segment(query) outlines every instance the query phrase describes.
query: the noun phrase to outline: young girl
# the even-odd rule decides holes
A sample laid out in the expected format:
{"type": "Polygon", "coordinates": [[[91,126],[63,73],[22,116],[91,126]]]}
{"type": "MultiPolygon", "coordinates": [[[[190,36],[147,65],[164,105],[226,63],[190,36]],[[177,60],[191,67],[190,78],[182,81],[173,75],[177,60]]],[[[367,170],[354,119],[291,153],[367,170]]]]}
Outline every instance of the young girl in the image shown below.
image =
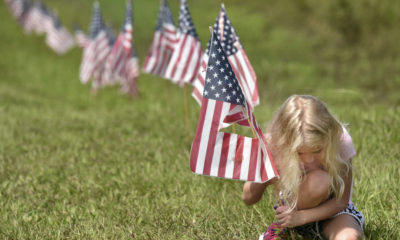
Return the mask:
{"type": "MultiPolygon", "coordinates": [[[[280,239],[288,235],[285,228],[289,228],[300,234],[315,238],[342,239],[357,239],[361,237],[364,219],[362,214],[356,210],[351,200],[352,190],[352,173],[351,160],[356,153],[350,136],[344,127],[328,110],[324,103],[312,96],[295,95],[288,98],[275,115],[267,131],[266,137],[281,178],[276,182],[285,205],[277,207],[276,212],[277,221],[270,226],[260,239],[280,239]]],[[[248,206],[259,201],[269,183],[260,183],[246,182],[243,189],[243,200],[248,206]]]]}

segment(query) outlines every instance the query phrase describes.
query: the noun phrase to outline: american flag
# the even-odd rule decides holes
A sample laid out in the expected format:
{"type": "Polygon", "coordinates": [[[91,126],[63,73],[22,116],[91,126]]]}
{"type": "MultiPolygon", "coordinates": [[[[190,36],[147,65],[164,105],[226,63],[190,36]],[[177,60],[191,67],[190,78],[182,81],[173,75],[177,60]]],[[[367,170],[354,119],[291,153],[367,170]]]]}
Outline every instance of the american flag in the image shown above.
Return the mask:
{"type": "MultiPolygon", "coordinates": [[[[237,77],[242,88],[247,101],[251,108],[259,104],[259,100],[257,79],[255,73],[234,29],[226,13],[224,6],[222,5],[213,30],[217,32],[217,38],[221,40],[221,44],[226,54],[235,74],[237,77]]],[[[209,53],[210,40],[207,46],[207,48],[203,56],[201,66],[193,85],[194,87],[192,95],[201,105],[202,94],[203,95],[205,71],[209,57],[208,51],[209,53]]]]}
{"type": "Polygon", "coordinates": [[[90,41],[84,49],[83,56],[80,68],[80,79],[83,84],[87,83],[92,75],[95,68],[95,64],[98,58],[96,54],[98,47],[99,39],[104,45],[104,42],[107,42],[105,29],[98,2],[95,2],[89,31],[90,33],[90,37],[89,41],[90,41]]]}
{"type": "Polygon", "coordinates": [[[93,76],[92,89],[95,91],[106,84],[106,80],[104,77],[105,68],[106,64],[106,60],[110,54],[113,45],[115,41],[115,37],[114,33],[111,28],[111,27],[103,25],[101,30],[96,40],[95,54],[94,63],[94,67],[92,75],[93,76]]]}
{"type": "Polygon", "coordinates": [[[131,56],[132,42],[132,4],[129,0],[126,7],[126,13],[124,23],[116,41],[113,46],[111,52],[106,60],[105,67],[104,75],[103,77],[107,84],[112,84],[118,81],[124,81],[126,73],[126,65],[131,56]]]}
{"type": "Polygon", "coordinates": [[[46,42],[49,47],[54,50],[57,54],[61,55],[64,54],[74,46],[75,42],[72,36],[66,28],[62,26],[62,25],[58,17],[59,16],[54,16],[53,19],[53,24],[52,26],[47,33],[46,38],[46,42]]]}
{"type": "Polygon", "coordinates": [[[149,73],[160,76],[165,78],[166,69],[170,61],[171,57],[173,53],[178,40],[176,35],[176,31],[170,9],[166,0],[162,0],[162,3],[159,10],[158,15],[158,20],[155,31],[153,37],[153,41],[148,55],[145,61],[143,68],[143,72],[149,73]]]}
{"type": "Polygon", "coordinates": [[[191,18],[186,0],[181,0],[181,3],[179,17],[179,27],[177,35],[178,42],[173,53],[169,64],[166,70],[165,77],[182,86],[185,83],[192,83],[195,77],[199,70],[201,59],[202,53],[201,44],[199,40],[193,23],[191,18]]]}
{"type": "Polygon", "coordinates": [[[197,128],[191,151],[190,162],[190,167],[192,172],[203,175],[232,179],[237,179],[246,181],[265,182],[279,176],[271,155],[268,150],[264,136],[255,119],[242,91],[233,69],[230,64],[221,44],[217,36],[218,32],[214,31],[209,50],[210,56],[208,63],[206,74],[206,80],[204,90],[204,97],[202,98],[201,111],[197,128]],[[219,131],[224,123],[232,123],[246,118],[252,125],[257,138],[251,138],[223,132],[219,131]]]}
{"type": "Polygon", "coordinates": [[[26,19],[24,27],[26,32],[29,33],[32,31],[37,34],[39,35],[45,33],[46,33],[52,28],[53,22],[53,15],[49,9],[45,6],[43,2],[38,2],[34,4],[34,5],[28,13],[26,19]]]}

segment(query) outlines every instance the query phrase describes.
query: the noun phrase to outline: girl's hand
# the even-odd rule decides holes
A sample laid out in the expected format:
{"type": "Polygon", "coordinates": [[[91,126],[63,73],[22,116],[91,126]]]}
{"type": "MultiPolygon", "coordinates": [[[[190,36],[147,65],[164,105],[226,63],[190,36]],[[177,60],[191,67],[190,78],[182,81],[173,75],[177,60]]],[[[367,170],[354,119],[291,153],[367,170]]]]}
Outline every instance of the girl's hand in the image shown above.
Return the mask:
{"type": "Polygon", "coordinates": [[[296,210],[290,211],[292,212],[285,212],[290,208],[287,206],[279,206],[276,210],[276,216],[279,223],[282,227],[292,228],[295,227],[300,226],[305,224],[301,215],[301,212],[296,210]]]}

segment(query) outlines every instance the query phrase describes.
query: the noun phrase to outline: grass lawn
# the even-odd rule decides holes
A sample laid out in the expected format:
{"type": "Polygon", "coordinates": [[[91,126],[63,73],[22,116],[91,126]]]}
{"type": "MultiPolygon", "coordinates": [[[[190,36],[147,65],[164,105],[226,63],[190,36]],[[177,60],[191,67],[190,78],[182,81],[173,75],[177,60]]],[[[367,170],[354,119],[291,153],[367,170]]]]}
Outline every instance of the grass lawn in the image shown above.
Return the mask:
{"type": "MultiPolygon", "coordinates": [[[[139,83],[140,97],[132,100],[120,94],[117,88],[101,89],[97,95],[90,95],[90,86],[81,85],[78,78],[81,50],[77,48],[59,57],[46,46],[43,37],[25,35],[2,1],[0,8],[0,239],[256,239],[275,218],[272,208],[274,202],[273,189],[269,189],[258,204],[248,207],[243,204],[241,198],[243,182],[210,178],[191,174],[189,167],[190,140],[186,139],[183,89],[155,76],[140,74],[139,83]]],[[[261,104],[254,110],[258,121],[264,128],[276,110],[290,94],[312,94],[324,100],[341,121],[348,123],[358,155],[353,161],[355,170],[353,201],[366,217],[365,234],[367,239],[400,239],[400,102],[400,52],[392,38],[381,39],[376,36],[353,44],[345,44],[336,29],[316,20],[319,15],[315,12],[301,28],[302,15],[297,11],[302,7],[275,3],[266,4],[262,1],[250,1],[246,4],[238,0],[226,0],[225,5],[258,76],[261,104]]],[[[141,65],[151,42],[159,1],[136,0],[134,4],[134,37],[141,65]]],[[[90,19],[91,2],[59,0],[46,2],[50,7],[58,9],[61,20],[71,29],[75,21],[86,27],[90,19]]],[[[219,10],[219,3],[211,0],[193,1],[189,2],[195,24],[204,48],[209,37],[208,26],[213,24],[219,10]]],[[[101,5],[105,18],[118,30],[123,20],[124,7],[122,3],[102,0],[101,5]]],[[[200,108],[194,100],[189,98],[189,120],[192,139],[195,132],[200,108]]],[[[177,20],[179,0],[171,0],[171,6],[177,20]]],[[[393,27],[391,36],[400,36],[399,31],[393,27]]],[[[252,135],[250,130],[239,130],[243,134],[252,135]]]]}

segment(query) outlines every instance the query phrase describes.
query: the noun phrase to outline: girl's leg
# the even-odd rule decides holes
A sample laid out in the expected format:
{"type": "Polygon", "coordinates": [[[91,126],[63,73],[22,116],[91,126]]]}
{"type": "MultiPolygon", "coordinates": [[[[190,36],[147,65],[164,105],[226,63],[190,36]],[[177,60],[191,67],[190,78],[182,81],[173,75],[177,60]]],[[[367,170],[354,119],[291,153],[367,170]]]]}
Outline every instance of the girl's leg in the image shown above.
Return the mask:
{"type": "Polygon", "coordinates": [[[322,227],[323,231],[323,235],[330,240],[356,240],[362,238],[362,231],[361,227],[357,221],[353,216],[347,214],[343,214],[331,219],[327,220],[323,222],[322,227]]]}
{"type": "Polygon", "coordinates": [[[330,182],[328,173],[322,170],[313,170],[308,172],[304,178],[299,188],[299,195],[297,205],[298,210],[313,208],[319,205],[325,201],[329,198],[329,188],[330,182]]]}

